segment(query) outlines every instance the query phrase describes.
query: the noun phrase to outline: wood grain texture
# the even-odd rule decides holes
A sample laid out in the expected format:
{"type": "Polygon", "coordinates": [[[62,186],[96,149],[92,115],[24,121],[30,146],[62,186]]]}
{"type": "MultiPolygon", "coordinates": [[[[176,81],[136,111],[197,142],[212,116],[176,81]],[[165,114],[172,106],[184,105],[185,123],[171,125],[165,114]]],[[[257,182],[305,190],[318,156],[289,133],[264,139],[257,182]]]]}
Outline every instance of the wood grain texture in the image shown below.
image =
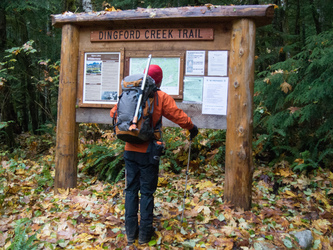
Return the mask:
{"type": "Polygon", "coordinates": [[[99,24],[122,21],[126,20],[127,23],[134,21],[136,22],[146,20],[157,22],[161,20],[172,19],[176,19],[180,21],[185,20],[197,21],[201,20],[211,21],[215,19],[222,20],[222,19],[247,18],[251,18],[255,20],[257,27],[271,23],[274,13],[274,5],[253,5],[231,6],[220,6],[208,5],[206,6],[189,7],[191,6],[172,8],[148,9],[140,8],[133,10],[106,12],[106,11],[86,13],[81,13],[75,14],[71,13],[67,13],[56,15],[52,15],[52,24],[57,27],[59,27],[67,23],[74,23],[81,26],[94,26],[99,24]]]}
{"type": "Polygon", "coordinates": [[[252,20],[246,19],[241,19],[234,22],[232,31],[230,57],[229,78],[228,101],[227,123],[226,156],[225,165],[226,173],[226,177],[224,194],[225,200],[238,207],[248,210],[251,208],[251,197],[253,168],[252,155],[252,140],[253,118],[253,103],[254,81],[254,64],[255,42],[255,33],[256,29],[255,24],[252,20]]]}
{"type": "Polygon", "coordinates": [[[77,181],[77,158],[78,136],[78,127],[75,121],[75,117],[76,109],[75,110],[76,99],[78,59],[79,43],[79,31],[77,27],[69,24],[63,26],[62,30],[61,59],[61,68],[59,85],[58,104],[57,128],[55,170],[55,191],[56,193],[58,188],[72,188],[76,187],[77,181]]]}
{"type": "MultiPolygon", "coordinates": [[[[176,102],[177,106],[183,110],[192,120],[194,124],[195,124],[200,128],[222,129],[226,129],[227,125],[226,116],[216,115],[206,115],[202,114],[202,104],[193,104],[178,102],[176,102]]],[[[81,123],[89,123],[108,124],[112,125],[112,119],[109,115],[111,109],[87,108],[78,108],[76,114],[76,122],[81,123]]],[[[163,126],[168,127],[179,127],[178,125],[163,117],[163,126]]]]}

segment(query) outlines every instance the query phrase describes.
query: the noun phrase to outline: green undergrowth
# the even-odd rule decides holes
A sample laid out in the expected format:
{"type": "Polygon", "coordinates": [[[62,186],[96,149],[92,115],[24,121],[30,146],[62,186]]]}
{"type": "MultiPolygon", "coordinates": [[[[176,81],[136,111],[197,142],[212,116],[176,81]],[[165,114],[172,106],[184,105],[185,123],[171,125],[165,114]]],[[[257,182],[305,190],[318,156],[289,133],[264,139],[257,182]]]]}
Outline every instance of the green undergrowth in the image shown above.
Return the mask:
{"type": "MultiPolygon", "coordinates": [[[[89,138],[95,138],[95,140],[81,140],[80,144],[79,161],[83,166],[83,171],[89,174],[97,176],[101,180],[105,180],[109,182],[116,182],[124,177],[124,162],[123,158],[124,144],[121,140],[117,139],[111,130],[101,130],[97,125],[88,125],[89,131],[89,138]],[[96,134],[100,136],[96,140],[96,134]]],[[[191,145],[190,166],[198,174],[204,173],[204,165],[210,164],[224,166],[225,144],[225,131],[221,130],[200,129],[200,133],[193,141],[191,145]]],[[[165,152],[161,159],[160,168],[166,171],[170,171],[178,174],[182,169],[186,168],[190,143],[188,131],[178,128],[163,128],[163,140],[165,144],[165,152]]]]}

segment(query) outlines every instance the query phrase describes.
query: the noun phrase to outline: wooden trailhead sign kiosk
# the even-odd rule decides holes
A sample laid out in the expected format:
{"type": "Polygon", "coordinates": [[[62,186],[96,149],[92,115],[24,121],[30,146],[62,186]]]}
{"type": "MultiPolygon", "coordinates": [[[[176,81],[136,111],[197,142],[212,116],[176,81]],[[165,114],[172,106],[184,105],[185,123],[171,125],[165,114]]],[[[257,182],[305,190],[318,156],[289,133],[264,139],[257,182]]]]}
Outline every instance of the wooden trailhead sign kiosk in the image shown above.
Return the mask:
{"type": "MultiPolygon", "coordinates": [[[[160,65],[164,73],[161,89],[171,95],[176,101],[178,106],[188,114],[199,128],[227,129],[225,165],[225,177],[224,199],[234,205],[247,210],[251,208],[251,197],[253,166],[252,157],[252,140],[255,42],[256,28],[271,23],[274,12],[274,5],[230,6],[221,6],[208,5],[199,7],[187,7],[156,9],[141,9],[121,11],[53,15],[53,26],[62,28],[61,65],[58,106],[55,188],[75,188],[77,183],[78,122],[95,123],[113,123],[108,113],[116,102],[121,90],[121,81],[125,76],[136,73],[142,73],[145,67],[148,55],[152,55],[152,64],[160,65]]],[[[163,126],[175,126],[164,117],[163,126]]]]}

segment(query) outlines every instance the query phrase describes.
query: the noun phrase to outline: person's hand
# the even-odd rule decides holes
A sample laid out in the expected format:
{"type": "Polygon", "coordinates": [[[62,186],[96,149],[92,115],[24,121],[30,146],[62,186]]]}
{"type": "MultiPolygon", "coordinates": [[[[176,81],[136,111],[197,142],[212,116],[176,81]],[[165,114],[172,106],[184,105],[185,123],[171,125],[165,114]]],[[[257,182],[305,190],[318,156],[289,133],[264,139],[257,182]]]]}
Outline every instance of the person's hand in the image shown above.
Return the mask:
{"type": "Polygon", "coordinates": [[[198,133],[198,129],[196,125],[194,125],[192,129],[189,130],[190,134],[190,140],[192,140],[198,133]]]}

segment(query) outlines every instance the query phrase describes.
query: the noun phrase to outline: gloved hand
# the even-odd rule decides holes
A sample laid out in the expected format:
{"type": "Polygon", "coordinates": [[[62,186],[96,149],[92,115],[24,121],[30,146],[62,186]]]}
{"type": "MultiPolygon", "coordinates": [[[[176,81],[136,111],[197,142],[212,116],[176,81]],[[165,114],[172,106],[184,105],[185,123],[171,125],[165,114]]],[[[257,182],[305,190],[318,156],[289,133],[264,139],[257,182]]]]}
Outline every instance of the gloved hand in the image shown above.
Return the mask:
{"type": "Polygon", "coordinates": [[[196,125],[194,125],[192,129],[189,130],[190,134],[190,140],[192,140],[198,133],[198,129],[196,125]]]}

